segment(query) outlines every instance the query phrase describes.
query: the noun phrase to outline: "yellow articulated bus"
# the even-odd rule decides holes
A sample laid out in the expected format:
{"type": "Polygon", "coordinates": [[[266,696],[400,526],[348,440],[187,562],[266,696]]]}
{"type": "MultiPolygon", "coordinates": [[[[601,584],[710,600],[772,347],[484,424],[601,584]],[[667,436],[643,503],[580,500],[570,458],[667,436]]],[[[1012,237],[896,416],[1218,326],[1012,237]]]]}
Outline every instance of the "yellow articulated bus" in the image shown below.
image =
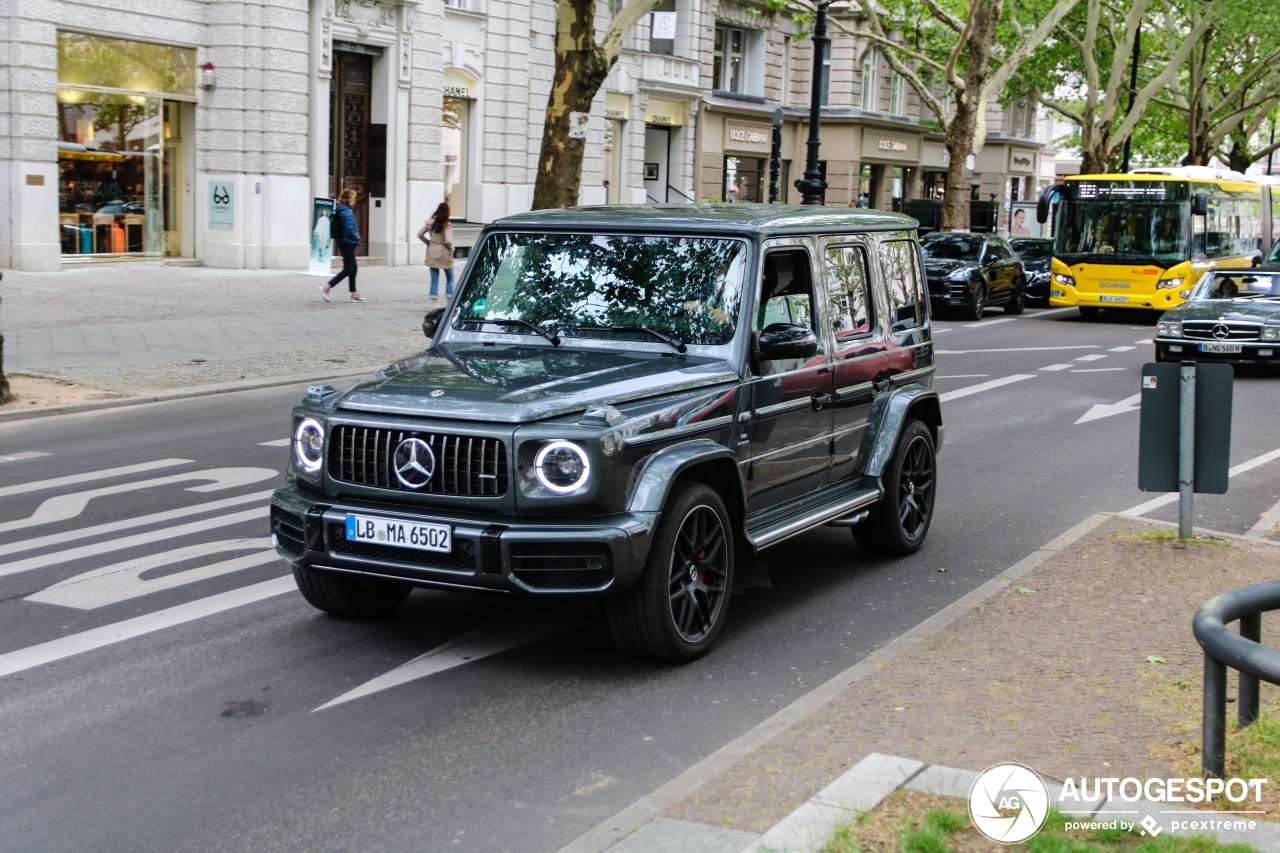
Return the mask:
{"type": "Polygon", "coordinates": [[[1075,306],[1087,318],[1104,308],[1167,309],[1182,303],[1202,272],[1217,267],[1247,267],[1260,262],[1271,246],[1276,218],[1273,208],[1272,189],[1280,197],[1280,188],[1253,182],[1236,173],[1224,174],[1205,167],[1183,167],[1122,174],[1071,176],[1043,191],[1036,218],[1047,222],[1052,200],[1057,196],[1049,303],[1053,306],[1075,306]]]}

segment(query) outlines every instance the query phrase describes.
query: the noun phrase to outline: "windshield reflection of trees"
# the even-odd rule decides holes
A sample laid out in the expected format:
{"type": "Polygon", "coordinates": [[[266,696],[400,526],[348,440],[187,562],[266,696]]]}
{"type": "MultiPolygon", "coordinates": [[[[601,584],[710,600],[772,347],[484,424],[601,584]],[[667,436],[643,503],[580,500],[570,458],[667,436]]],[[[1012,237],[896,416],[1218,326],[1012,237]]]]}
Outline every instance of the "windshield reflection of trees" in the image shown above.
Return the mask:
{"type": "MultiPolygon", "coordinates": [[[[549,235],[499,234],[487,240],[475,271],[462,297],[461,324],[475,324],[484,319],[519,319],[570,335],[650,341],[654,338],[641,332],[609,332],[581,328],[589,326],[643,326],[675,335],[688,344],[722,345],[732,340],[740,306],[746,254],[744,244],[737,240],[583,235],[549,235]]],[[[507,328],[512,333],[527,334],[516,328],[507,328]]]]}

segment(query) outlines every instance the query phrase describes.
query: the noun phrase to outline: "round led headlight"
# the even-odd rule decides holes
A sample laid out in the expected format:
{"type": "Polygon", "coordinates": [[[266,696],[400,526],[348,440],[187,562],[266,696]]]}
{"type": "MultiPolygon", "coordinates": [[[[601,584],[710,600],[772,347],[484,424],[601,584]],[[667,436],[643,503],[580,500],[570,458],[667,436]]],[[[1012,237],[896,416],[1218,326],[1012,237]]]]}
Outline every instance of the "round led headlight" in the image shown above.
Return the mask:
{"type": "Polygon", "coordinates": [[[1181,326],[1179,322],[1162,322],[1157,324],[1157,336],[1162,337],[1167,337],[1178,338],[1182,336],[1181,326]]]}
{"type": "Polygon", "coordinates": [[[556,493],[565,494],[575,491],[586,483],[590,475],[590,462],[586,451],[578,445],[568,441],[558,440],[544,445],[536,455],[534,466],[537,479],[546,488],[556,493]]]}
{"type": "Polygon", "coordinates": [[[325,431],[323,425],[313,418],[306,418],[300,421],[295,431],[294,442],[295,458],[300,468],[307,473],[311,474],[317,472],[323,464],[323,452],[325,431]]]}

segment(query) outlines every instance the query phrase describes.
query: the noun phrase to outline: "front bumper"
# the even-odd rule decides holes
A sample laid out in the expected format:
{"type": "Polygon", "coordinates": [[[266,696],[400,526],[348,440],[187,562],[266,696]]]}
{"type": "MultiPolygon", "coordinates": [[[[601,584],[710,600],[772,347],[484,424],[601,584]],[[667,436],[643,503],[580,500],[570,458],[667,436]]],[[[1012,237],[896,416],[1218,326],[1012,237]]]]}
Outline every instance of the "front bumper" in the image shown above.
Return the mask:
{"type": "Polygon", "coordinates": [[[1200,344],[1205,342],[1184,338],[1178,339],[1157,337],[1155,342],[1158,361],[1178,361],[1186,359],[1198,361],[1243,365],[1280,366],[1280,342],[1240,342],[1241,353],[1224,353],[1202,352],[1200,344]]]}
{"type": "Polygon", "coordinates": [[[1182,304],[1184,300],[1177,289],[1159,289],[1152,293],[1110,293],[1080,292],[1077,288],[1053,282],[1049,288],[1049,305],[1057,307],[1085,307],[1154,310],[1164,311],[1182,304]],[[1121,296],[1125,301],[1114,301],[1121,296]],[[1110,299],[1103,297],[1115,297],[1110,299]]]}
{"type": "Polygon", "coordinates": [[[954,281],[943,279],[929,279],[928,284],[928,292],[931,303],[943,307],[966,307],[972,303],[972,295],[969,281],[954,281]]]}
{"type": "Polygon", "coordinates": [[[593,518],[539,519],[496,517],[345,499],[334,501],[289,485],[274,492],[271,507],[271,537],[278,553],[293,564],[319,569],[407,581],[419,586],[510,593],[532,596],[578,597],[617,593],[638,580],[648,555],[657,513],[625,513],[593,518]],[[345,519],[348,512],[451,525],[453,549],[447,554],[346,540],[345,519]]]}

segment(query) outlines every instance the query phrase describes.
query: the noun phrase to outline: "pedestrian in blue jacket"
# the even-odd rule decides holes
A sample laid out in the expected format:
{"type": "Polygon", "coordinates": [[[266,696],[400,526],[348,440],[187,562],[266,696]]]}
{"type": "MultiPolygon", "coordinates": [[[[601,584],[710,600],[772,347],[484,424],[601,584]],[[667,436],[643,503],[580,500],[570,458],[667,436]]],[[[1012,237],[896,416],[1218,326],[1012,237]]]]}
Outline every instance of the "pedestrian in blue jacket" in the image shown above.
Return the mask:
{"type": "Polygon", "coordinates": [[[355,253],[356,249],[360,242],[360,235],[352,206],[356,200],[356,191],[350,188],[346,188],[341,191],[334,215],[335,242],[343,261],[342,269],[325,284],[319,287],[322,298],[327,302],[331,301],[330,292],[333,286],[346,278],[348,283],[351,302],[363,302],[367,301],[358,292],[356,282],[358,268],[355,253]]]}

